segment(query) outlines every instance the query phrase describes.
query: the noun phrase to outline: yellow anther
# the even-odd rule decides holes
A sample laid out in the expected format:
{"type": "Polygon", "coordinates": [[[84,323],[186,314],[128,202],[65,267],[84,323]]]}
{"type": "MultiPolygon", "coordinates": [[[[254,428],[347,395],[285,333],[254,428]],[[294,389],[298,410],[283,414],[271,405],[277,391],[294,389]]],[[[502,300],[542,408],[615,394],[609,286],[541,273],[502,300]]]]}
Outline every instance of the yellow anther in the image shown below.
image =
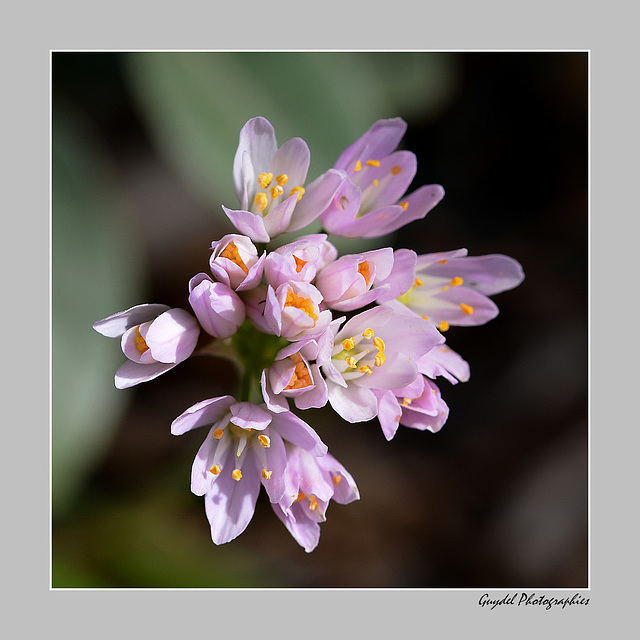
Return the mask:
{"type": "Polygon", "coordinates": [[[409,203],[406,201],[405,201],[398,203],[399,205],[400,206],[406,211],[408,207],[409,203]]]}
{"type": "Polygon", "coordinates": [[[373,179],[372,182],[373,186],[378,186],[379,182],[379,180],[377,179],[373,179]]]}
{"type": "Polygon", "coordinates": [[[416,277],[414,282],[414,286],[423,286],[423,282],[418,278],[416,277]]]}
{"type": "Polygon", "coordinates": [[[375,167],[379,167],[380,166],[380,162],[379,160],[369,159],[371,160],[367,160],[366,164],[369,166],[375,167]]]}
{"type": "Polygon", "coordinates": [[[342,341],[342,346],[344,350],[348,351],[354,348],[355,346],[355,339],[352,337],[342,341]]]}
{"type": "Polygon", "coordinates": [[[309,261],[305,261],[301,259],[294,255],[293,257],[296,264],[296,271],[298,274],[307,263],[309,261]]]}
{"type": "Polygon", "coordinates": [[[460,303],[460,308],[462,309],[463,313],[467,315],[471,315],[475,312],[473,306],[465,304],[466,303],[460,303]]]}
{"type": "Polygon", "coordinates": [[[337,474],[333,476],[333,482],[336,486],[339,485],[342,479],[342,476],[337,474]]]}
{"type": "Polygon", "coordinates": [[[274,199],[283,194],[284,190],[282,186],[273,186],[270,191],[271,193],[272,198],[274,199]]]}
{"type": "Polygon", "coordinates": [[[262,475],[263,479],[268,480],[270,479],[273,472],[270,470],[263,469],[262,471],[262,475]]]}
{"type": "Polygon", "coordinates": [[[366,373],[368,376],[372,374],[373,371],[371,367],[367,365],[365,365],[358,368],[358,371],[362,373],[366,373]]]}
{"type": "Polygon", "coordinates": [[[363,276],[367,285],[371,284],[370,283],[371,277],[371,273],[369,264],[366,260],[358,264],[357,271],[363,276]]]}
{"type": "Polygon", "coordinates": [[[362,336],[365,338],[370,338],[374,337],[374,332],[371,328],[367,328],[363,333],[362,336]]]}
{"type": "Polygon", "coordinates": [[[378,337],[374,337],[373,342],[374,345],[379,352],[384,352],[385,348],[385,344],[382,338],[378,337]]]}
{"type": "Polygon", "coordinates": [[[298,296],[289,289],[286,298],[284,306],[292,306],[305,312],[314,322],[314,326],[317,319],[317,314],[315,313],[312,301],[308,298],[302,296],[298,296]]]}
{"type": "Polygon", "coordinates": [[[260,443],[263,447],[268,448],[270,447],[270,438],[267,436],[262,434],[258,436],[258,439],[260,443]]]}
{"type": "Polygon", "coordinates": [[[286,184],[290,177],[286,174],[281,174],[276,177],[276,181],[278,185],[283,186],[286,184]]]}
{"type": "Polygon", "coordinates": [[[303,492],[299,492],[297,496],[295,501],[298,502],[304,499],[306,496],[303,492]]]}
{"type": "Polygon", "coordinates": [[[297,202],[300,201],[300,200],[305,192],[305,191],[304,187],[300,186],[295,186],[291,191],[289,195],[290,196],[294,194],[294,193],[298,193],[297,202]]]}
{"type": "Polygon", "coordinates": [[[226,246],[222,252],[221,252],[219,257],[226,258],[230,260],[240,267],[245,274],[248,274],[248,269],[241,257],[237,248],[237,247],[233,241],[230,241],[226,246]]]}
{"type": "Polygon", "coordinates": [[[421,318],[427,321],[429,321],[429,318],[425,316],[421,316],[421,318]]]}
{"type": "Polygon", "coordinates": [[[298,352],[297,352],[288,357],[295,363],[295,367],[290,382],[284,390],[298,389],[312,386],[313,382],[309,371],[304,361],[298,352]]]}
{"type": "Polygon", "coordinates": [[[269,187],[273,178],[273,174],[264,172],[258,175],[258,183],[260,184],[261,188],[265,189],[269,187]]]}
{"type": "Polygon", "coordinates": [[[221,471],[221,467],[220,466],[216,464],[211,467],[209,471],[214,475],[218,475],[221,471]]]}
{"type": "Polygon", "coordinates": [[[443,320],[439,324],[439,329],[442,333],[443,332],[447,331],[450,327],[449,323],[448,322],[443,320]]]}
{"type": "Polygon", "coordinates": [[[347,358],[346,359],[346,363],[348,367],[352,368],[356,368],[357,366],[357,360],[353,357],[349,357],[347,358]]]}
{"type": "Polygon", "coordinates": [[[400,166],[396,165],[392,167],[391,172],[394,175],[398,175],[400,172],[401,174],[402,169],[400,166]]]}
{"type": "Polygon", "coordinates": [[[411,405],[412,401],[412,399],[406,397],[404,397],[401,403],[403,406],[407,406],[411,405]]]}
{"type": "Polygon", "coordinates": [[[442,288],[444,292],[448,291],[450,287],[448,286],[450,285],[446,285],[442,288]]]}
{"type": "Polygon", "coordinates": [[[445,259],[443,259],[438,261],[438,264],[443,264],[443,265],[447,264],[447,260],[445,259]]]}
{"type": "Polygon", "coordinates": [[[240,470],[241,469],[234,469],[234,470],[231,475],[234,480],[238,481],[242,478],[242,474],[240,470]]]}
{"type": "Polygon", "coordinates": [[[450,282],[451,287],[460,286],[464,283],[463,278],[456,276],[450,282]]]}
{"type": "Polygon", "coordinates": [[[136,327],[135,343],[137,350],[141,353],[146,352],[149,348],[146,342],[140,333],[139,327],[136,327]]]}
{"type": "Polygon", "coordinates": [[[309,502],[310,502],[309,508],[312,512],[316,510],[318,506],[317,502],[317,498],[313,495],[312,494],[309,498],[309,502]]]}
{"type": "Polygon", "coordinates": [[[259,211],[263,211],[267,206],[269,201],[266,193],[260,192],[255,195],[254,202],[259,211]]]}
{"type": "Polygon", "coordinates": [[[385,355],[381,352],[379,352],[376,356],[374,362],[374,366],[378,367],[382,366],[385,363],[386,359],[385,355]]]}
{"type": "Polygon", "coordinates": [[[362,169],[362,165],[360,160],[358,160],[354,168],[354,172],[358,172],[359,171],[362,169]]]}
{"type": "Polygon", "coordinates": [[[212,433],[213,438],[218,439],[218,440],[222,438],[224,432],[222,429],[218,428],[214,430],[213,435],[212,433]]]}

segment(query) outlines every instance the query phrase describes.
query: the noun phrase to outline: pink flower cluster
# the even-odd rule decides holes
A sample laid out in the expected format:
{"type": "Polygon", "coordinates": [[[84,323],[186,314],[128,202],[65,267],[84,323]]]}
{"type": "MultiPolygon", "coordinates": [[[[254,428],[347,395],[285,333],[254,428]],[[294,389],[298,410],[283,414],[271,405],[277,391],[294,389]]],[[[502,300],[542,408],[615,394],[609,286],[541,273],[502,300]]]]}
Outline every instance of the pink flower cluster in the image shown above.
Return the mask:
{"type": "Polygon", "coordinates": [[[310,155],[305,141],[296,137],[278,147],[272,125],[259,116],[243,126],[233,166],[234,185],[240,209],[222,208],[237,230],[212,243],[208,273],[197,273],[188,283],[188,301],[193,313],[156,304],[141,304],[93,323],[94,328],[107,337],[119,337],[126,360],[115,374],[116,387],[127,388],[165,373],[192,355],[202,334],[232,350],[241,366],[242,385],[239,394],[207,399],[189,408],[171,423],[175,436],[201,426],[209,429],[192,466],[191,491],[203,497],[214,543],[227,543],[245,530],[253,515],[262,485],[274,511],[297,542],[309,553],[317,546],[329,501],[346,504],[360,497],[350,473],[333,457],[314,429],[295,413],[328,405],[349,424],[377,419],[387,441],[393,438],[399,426],[437,433],[450,413],[435,381],[440,376],[454,384],[469,379],[469,365],[446,344],[444,334],[451,325],[480,325],[497,316],[498,308],[488,297],[517,286],[524,278],[520,263],[504,255],[468,257],[466,248],[421,256],[409,249],[382,248],[340,256],[328,234],[350,238],[382,236],[426,215],[445,195],[440,185],[427,185],[405,195],[417,171],[415,154],[397,149],[407,125],[399,118],[378,121],[340,155],[335,166],[305,187],[310,155]],[[326,233],[303,235],[280,247],[271,243],[283,232],[297,232],[318,219],[326,233]]]}

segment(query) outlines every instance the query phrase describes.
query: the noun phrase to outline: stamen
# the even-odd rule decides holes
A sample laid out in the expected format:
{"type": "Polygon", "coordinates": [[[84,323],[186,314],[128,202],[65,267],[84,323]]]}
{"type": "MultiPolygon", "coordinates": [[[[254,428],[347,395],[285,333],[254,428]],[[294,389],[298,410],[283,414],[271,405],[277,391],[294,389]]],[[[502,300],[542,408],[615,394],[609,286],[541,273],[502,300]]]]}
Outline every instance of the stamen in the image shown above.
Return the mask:
{"type": "Polygon", "coordinates": [[[255,195],[254,202],[259,211],[263,211],[267,207],[268,203],[268,197],[266,193],[260,192],[255,195]]]}
{"type": "Polygon", "coordinates": [[[242,474],[240,470],[241,469],[234,469],[234,470],[231,475],[234,480],[238,481],[242,478],[242,474]]]}
{"type": "Polygon", "coordinates": [[[396,165],[392,167],[391,172],[394,175],[398,175],[400,172],[401,174],[402,169],[400,166],[396,165]]]}
{"type": "Polygon", "coordinates": [[[354,172],[358,172],[362,169],[362,165],[360,160],[358,160],[354,168],[354,172]]]}
{"type": "Polygon", "coordinates": [[[260,443],[263,447],[268,448],[270,447],[270,438],[267,436],[262,434],[258,436],[258,439],[260,443]]]}
{"type": "Polygon", "coordinates": [[[443,259],[438,261],[438,264],[441,264],[446,265],[447,264],[447,260],[445,259],[443,259]]]}
{"type": "Polygon", "coordinates": [[[213,438],[218,439],[218,440],[222,438],[224,432],[222,429],[218,428],[214,430],[213,435],[212,433],[213,438]]]}
{"type": "Polygon", "coordinates": [[[411,405],[412,401],[412,399],[406,397],[404,397],[401,403],[403,406],[407,406],[411,405]]]}
{"type": "Polygon", "coordinates": [[[370,338],[374,337],[374,332],[371,328],[367,328],[363,333],[362,336],[367,339],[370,338]]]}
{"type": "Polygon", "coordinates": [[[276,181],[278,185],[283,186],[289,180],[289,176],[286,174],[281,174],[276,177],[276,181]]]}
{"type": "Polygon", "coordinates": [[[308,387],[313,384],[309,371],[305,363],[299,353],[295,353],[289,357],[296,363],[290,382],[284,390],[298,389],[308,387]]]}
{"type": "Polygon", "coordinates": [[[352,337],[342,341],[342,346],[344,350],[348,351],[354,348],[355,346],[355,341],[354,337],[352,337]]]}
{"type": "Polygon", "coordinates": [[[307,263],[308,261],[301,260],[301,259],[294,255],[293,257],[295,261],[296,265],[296,271],[298,274],[307,263]]]}
{"type": "Polygon", "coordinates": [[[465,304],[466,303],[460,303],[460,308],[462,309],[463,313],[467,315],[471,315],[475,312],[473,306],[465,304]]]}
{"type": "Polygon", "coordinates": [[[220,465],[214,464],[209,470],[213,475],[217,475],[221,472],[221,468],[220,465]]]}
{"type": "Polygon", "coordinates": [[[342,479],[342,476],[337,474],[333,476],[333,482],[336,486],[339,485],[342,479]]]}
{"type": "Polygon", "coordinates": [[[373,186],[378,186],[379,182],[379,180],[377,179],[373,179],[372,182],[373,186]]]}
{"type": "Polygon", "coordinates": [[[263,479],[268,480],[270,479],[273,472],[270,470],[268,471],[265,469],[262,470],[262,475],[263,479]]]}
{"type": "Polygon", "coordinates": [[[462,285],[464,281],[463,278],[456,276],[450,281],[450,285],[453,287],[462,285]]]}
{"type": "Polygon", "coordinates": [[[400,206],[406,211],[408,207],[409,203],[406,201],[405,201],[398,203],[399,205],[400,206]]]}
{"type": "Polygon", "coordinates": [[[241,257],[237,248],[237,247],[233,241],[230,241],[221,253],[219,257],[226,258],[230,260],[240,267],[244,272],[246,274],[248,274],[248,269],[241,257]]]}
{"type": "Polygon", "coordinates": [[[414,286],[423,286],[423,282],[418,278],[416,277],[414,282],[414,286]]]}
{"type": "Polygon", "coordinates": [[[371,160],[367,160],[366,164],[369,166],[375,167],[379,167],[380,166],[380,162],[379,160],[369,159],[371,160]]]}
{"type": "Polygon", "coordinates": [[[298,193],[297,202],[300,201],[300,200],[305,192],[305,189],[301,186],[295,186],[291,191],[289,195],[290,196],[295,193],[297,192],[298,193]]]}
{"type": "Polygon", "coordinates": [[[386,359],[385,355],[381,352],[379,352],[376,356],[374,362],[374,366],[378,367],[382,366],[385,363],[386,359]]]}
{"type": "Polygon", "coordinates": [[[309,498],[310,505],[309,506],[310,511],[314,511],[318,508],[317,499],[315,495],[311,495],[309,498]]]}
{"type": "Polygon", "coordinates": [[[258,183],[260,184],[261,188],[265,189],[269,187],[273,178],[273,174],[264,172],[258,175],[258,183]]]}
{"type": "Polygon", "coordinates": [[[425,316],[421,316],[421,318],[427,321],[429,321],[429,318],[425,316]]]}
{"type": "Polygon", "coordinates": [[[282,186],[273,186],[271,189],[271,195],[272,199],[276,199],[276,198],[284,193],[284,190],[282,186]]]}
{"type": "Polygon", "coordinates": [[[371,284],[370,283],[371,274],[369,264],[366,260],[359,264],[357,269],[359,273],[363,276],[367,285],[371,284]]]}
{"type": "Polygon", "coordinates": [[[356,368],[357,366],[357,360],[353,357],[350,357],[346,358],[346,363],[349,368],[356,368]]]}
{"type": "Polygon", "coordinates": [[[450,285],[446,285],[442,287],[443,291],[448,291],[450,287],[448,286],[450,285]]]}
{"type": "Polygon", "coordinates": [[[149,348],[146,342],[140,333],[139,327],[140,326],[136,327],[135,343],[137,350],[141,353],[145,353],[149,348]]]}
{"type": "Polygon", "coordinates": [[[441,321],[439,324],[439,330],[442,332],[446,332],[450,327],[449,323],[446,321],[441,321]]]}
{"type": "Polygon", "coordinates": [[[303,492],[299,492],[297,496],[295,501],[298,502],[304,499],[306,496],[303,492]]]}
{"type": "Polygon", "coordinates": [[[382,338],[378,337],[374,337],[373,342],[374,345],[379,352],[384,352],[385,348],[385,344],[382,338]]]}
{"type": "Polygon", "coordinates": [[[289,289],[286,298],[284,306],[292,306],[305,312],[314,322],[314,326],[317,319],[317,316],[314,310],[313,304],[311,300],[302,296],[298,296],[289,289]]]}
{"type": "Polygon", "coordinates": [[[373,371],[370,366],[366,365],[363,366],[358,368],[358,371],[364,373],[366,373],[368,376],[372,374],[373,371]]]}

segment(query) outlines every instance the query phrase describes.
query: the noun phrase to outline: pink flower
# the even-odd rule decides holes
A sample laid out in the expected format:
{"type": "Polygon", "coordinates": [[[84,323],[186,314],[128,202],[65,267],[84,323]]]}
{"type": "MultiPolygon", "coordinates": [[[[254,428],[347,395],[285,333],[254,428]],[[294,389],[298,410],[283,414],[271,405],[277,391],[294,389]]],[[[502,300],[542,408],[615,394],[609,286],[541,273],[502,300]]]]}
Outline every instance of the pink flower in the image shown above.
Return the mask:
{"type": "Polygon", "coordinates": [[[416,174],[416,159],[414,154],[408,151],[395,151],[406,130],[406,123],[399,118],[378,121],[342,153],[333,168],[344,172],[348,177],[335,194],[329,206],[320,216],[324,229],[332,234],[349,237],[363,237],[370,238],[385,235],[415,220],[423,218],[444,196],[443,187],[435,184],[421,187],[409,195],[404,195],[416,174]]]}
{"type": "Polygon", "coordinates": [[[115,386],[121,390],[155,378],[171,369],[189,357],[195,348],[200,331],[196,320],[184,310],[159,304],[141,304],[93,323],[93,329],[108,337],[121,337],[121,346],[124,354],[128,359],[115,373],[115,386]]]}
{"type": "Polygon", "coordinates": [[[326,234],[316,234],[301,237],[294,241],[278,248],[268,254],[265,263],[265,281],[275,289],[282,284],[293,281],[310,283],[315,277],[317,272],[337,257],[337,250],[327,239],[326,234]]]}
{"type": "Polygon", "coordinates": [[[224,339],[233,335],[244,321],[246,313],[245,307],[240,297],[230,288],[222,282],[214,282],[207,274],[201,273],[192,278],[189,283],[189,301],[198,320],[207,333],[219,339],[224,339]]]}
{"type": "Polygon", "coordinates": [[[278,148],[273,127],[264,117],[256,117],[249,120],[242,128],[233,166],[234,187],[241,209],[233,210],[223,207],[224,211],[236,228],[255,242],[268,242],[281,233],[299,230],[316,219],[327,206],[336,191],[345,178],[344,173],[331,169],[304,188],[310,161],[310,154],[307,144],[300,138],[292,138],[278,148]]]}
{"type": "Polygon", "coordinates": [[[247,290],[253,288],[259,284],[262,276],[266,251],[262,256],[258,257],[256,248],[249,238],[236,234],[228,234],[216,242],[212,243],[212,254],[210,260],[210,268],[215,278],[229,287],[237,291],[247,290]]]}
{"type": "Polygon", "coordinates": [[[305,337],[314,336],[324,332],[331,322],[331,312],[320,308],[322,301],[322,296],[316,287],[308,283],[292,281],[281,285],[276,289],[270,286],[268,288],[264,311],[264,317],[273,334],[295,341],[305,337]]]}
{"type": "Polygon", "coordinates": [[[374,391],[400,389],[414,382],[420,374],[416,361],[444,339],[431,324],[415,316],[395,313],[387,306],[378,306],[352,317],[335,336],[331,360],[322,364],[322,370],[327,380],[329,402],[335,411],[349,422],[359,422],[373,419],[378,414],[378,402],[374,391]]]}
{"type": "MultiPolygon", "coordinates": [[[[424,317],[444,331],[451,325],[468,326],[484,324],[498,315],[498,307],[487,297],[517,287],[524,279],[522,267],[516,260],[504,255],[488,255],[476,257],[467,256],[466,249],[417,256],[414,283],[395,300],[384,302],[398,310],[403,305],[414,313],[424,317]]],[[[399,276],[392,272],[390,280],[399,276]]]]}
{"type": "Polygon", "coordinates": [[[328,396],[326,383],[320,372],[319,364],[330,360],[333,344],[333,332],[326,331],[316,339],[306,338],[290,344],[279,351],[272,366],[262,371],[261,384],[263,397],[269,409],[275,412],[281,412],[289,409],[287,398],[293,398],[295,404],[298,409],[321,408],[327,403],[328,396]]]}
{"type": "Polygon", "coordinates": [[[296,541],[309,553],[317,546],[320,536],[320,523],[326,520],[326,510],[331,499],[340,504],[346,504],[359,499],[359,492],[352,475],[329,453],[321,457],[315,457],[304,450],[287,444],[287,463],[284,476],[285,480],[285,492],[282,499],[277,503],[272,502],[272,508],[296,541]]]}
{"type": "Polygon", "coordinates": [[[441,396],[439,388],[430,380],[424,376],[417,376],[414,382],[402,389],[390,390],[374,390],[378,403],[378,419],[386,439],[391,440],[394,436],[399,425],[401,425],[420,430],[428,430],[435,433],[441,429],[448,417],[449,409],[441,396]]]}
{"type": "Polygon", "coordinates": [[[366,306],[381,296],[390,287],[379,284],[388,277],[393,265],[393,250],[389,248],[383,248],[363,253],[347,255],[341,257],[328,265],[317,274],[315,285],[323,296],[324,302],[328,307],[341,311],[349,311],[366,306]],[[378,284],[378,288],[372,289],[373,284],[378,284]]]}
{"type": "Polygon", "coordinates": [[[264,405],[258,406],[248,402],[237,402],[232,396],[222,396],[197,403],[175,419],[171,427],[172,434],[179,435],[196,428],[210,426],[208,433],[194,460],[191,477],[191,489],[194,494],[204,496],[206,513],[211,527],[212,540],[216,544],[223,544],[232,540],[244,531],[253,516],[260,487],[264,487],[271,502],[287,501],[288,484],[284,474],[287,462],[286,442],[314,456],[324,456],[328,449],[309,425],[290,412],[272,413],[264,405]]]}

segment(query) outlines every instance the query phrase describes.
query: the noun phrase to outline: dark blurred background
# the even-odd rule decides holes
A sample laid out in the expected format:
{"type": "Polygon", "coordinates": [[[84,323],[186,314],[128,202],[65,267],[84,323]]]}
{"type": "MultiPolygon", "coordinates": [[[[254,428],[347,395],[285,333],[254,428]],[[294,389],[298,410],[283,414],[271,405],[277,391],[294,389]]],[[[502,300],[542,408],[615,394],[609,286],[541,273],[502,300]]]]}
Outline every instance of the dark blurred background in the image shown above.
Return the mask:
{"type": "Polygon", "coordinates": [[[576,588],[588,586],[587,264],[588,256],[588,54],[579,52],[345,53],[123,53],[53,52],[52,57],[52,583],[54,587],[109,588],[303,587],[322,588],[576,588]],[[139,303],[154,302],[187,308],[187,281],[208,268],[210,242],[233,230],[219,205],[235,206],[231,169],[240,127],[256,114],[272,121],[280,144],[294,135],[306,139],[311,150],[310,180],[332,165],[341,151],[379,118],[401,116],[410,125],[401,146],[417,154],[419,168],[412,189],[426,183],[442,183],[447,196],[427,217],[382,240],[337,244],[348,252],[390,244],[423,253],[466,247],[471,255],[505,253],[521,261],[527,278],[518,289],[495,296],[501,315],[483,327],[449,329],[447,342],[471,364],[471,381],[454,386],[441,379],[439,385],[452,413],[438,435],[401,428],[392,442],[386,442],[377,422],[347,425],[329,409],[305,411],[305,417],[358,482],[362,500],[346,506],[331,503],[317,550],[306,555],[276,518],[262,492],[253,521],[239,539],[219,547],[211,542],[202,499],[189,493],[190,467],[205,432],[172,437],[169,423],[193,403],[232,391],[236,373],[226,361],[194,357],[156,380],[125,391],[115,390],[112,375],[124,358],[117,343],[92,331],[91,322],[139,303]]]}

